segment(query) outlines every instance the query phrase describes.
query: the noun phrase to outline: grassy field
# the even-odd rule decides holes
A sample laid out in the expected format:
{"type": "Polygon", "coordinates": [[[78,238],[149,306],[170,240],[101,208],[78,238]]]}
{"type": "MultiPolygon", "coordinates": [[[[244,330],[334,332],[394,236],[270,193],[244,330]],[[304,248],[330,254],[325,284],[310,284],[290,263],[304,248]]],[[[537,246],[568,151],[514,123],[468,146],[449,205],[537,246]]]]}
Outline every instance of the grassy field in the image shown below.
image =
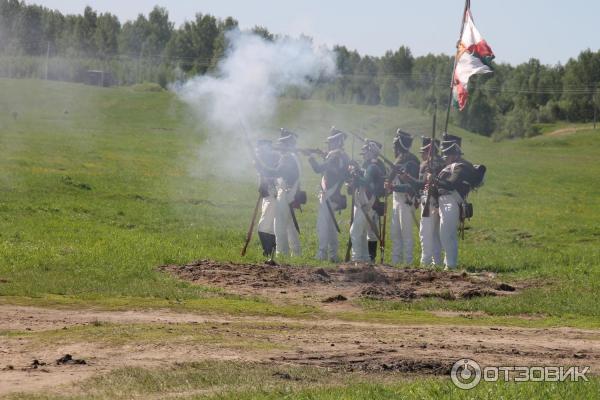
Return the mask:
{"type": "MultiPolygon", "coordinates": [[[[196,157],[206,133],[189,110],[170,93],[128,89],[102,89],[59,83],[0,80],[0,235],[0,287],[1,301],[8,302],[34,298],[59,304],[89,302],[107,305],[176,306],[184,302],[206,309],[235,307],[265,309],[262,300],[239,299],[208,288],[192,287],[156,272],[155,266],[204,258],[241,261],[239,254],[256,193],[251,169],[237,179],[218,179],[198,172],[211,170],[196,157]]],[[[365,303],[366,309],[389,312],[441,309],[478,310],[497,315],[530,314],[584,320],[597,327],[600,317],[600,305],[592,299],[600,288],[600,201],[600,188],[594,184],[600,171],[598,132],[586,131],[562,137],[541,137],[526,141],[496,143],[455,129],[464,136],[467,159],[488,165],[487,184],[471,197],[476,213],[461,247],[461,264],[470,271],[483,270],[504,273],[507,279],[532,279],[542,284],[512,298],[483,298],[472,301],[430,301],[396,304],[365,303]]],[[[415,111],[394,108],[333,105],[316,102],[284,101],[269,137],[275,137],[277,125],[309,133],[301,138],[301,145],[318,145],[330,125],[357,130],[370,137],[390,140],[395,125],[426,134],[430,118],[415,111]]],[[[299,216],[305,256],[291,263],[318,264],[312,260],[316,245],[315,210],[318,177],[306,169],[304,185],[311,201],[299,216]]],[[[261,261],[257,243],[252,244],[247,261],[261,261]]],[[[347,228],[347,217],[339,218],[347,228]]]]}
{"type": "MultiPolygon", "coordinates": [[[[335,317],[350,320],[413,323],[505,324],[510,325],[600,327],[600,303],[595,299],[600,290],[600,162],[600,132],[583,125],[579,131],[500,143],[453,128],[452,132],[464,136],[466,158],[489,167],[485,186],[471,196],[476,212],[459,250],[462,269],[499,273],[503,280],[524,283],[529,287],[517,295],[454,301],[431,299],[414,302],[363,301],[359,312],[329,314],[315,307],[275,305],[267,299],[232,295],[215,288],[193,286],[156,271],[157,265],[183,264],[199,258],[242,262],[239,254],[256,197],[255,174],[250,167],[238,177],[218,178],[204,159],[197,157],[209,131],[172,93],[147,91],[144,87],[103,89],[64,83],[0,79],[0,303],[60,307],[98,307],[108,309],[163,308],[211,313],[315,318],[335,317]],[[481,319],[435,317],[430,311],[481,311],[481,319]]],[[[216,376],[200,383],[195,364],[175,369],[169,384],[194,385],[217,398],[369,398],[506,397],[591,398],[598,390],[598,380],[585,385],[484,385],[468,394],[455,390],[447,380],[438,379],[396,382],[348,381],[322,388],[273,382],[273,371],[236,365],[225,370],[244,369],[249,381],[263,379],[266,385],[243,395],[231,388],[231,377],[219,375],[223,365],[213,366],[216,376]]],[[[330,104],[314,101],[282,100],[274,123],[263,136],[275,138],[281,125],[301,132],[300,146],[320,146],[331,124],[386,142],[389,156],[396,126],[422,135],[430,132],[430,116],[409,109],[330,104]]],[[[165,374],[147,370],[123,369],[84,384],[84,397],[114,398],[153,395],[165,390],[165,374]]],[[[282,261],[300,265],[328,266],[312,260],[316,249],[315,229],[318,177],[305,165],[303,184],[310,201],[301,215],[303,258],[282,261]]],[[[263,261],[256,240],[244,262],[263,261]]],[[[339,218],[343,230],[348,230],[348,212],[339,218]]],[[[543,126],[545,134],[565,127],[543,126]]],[[[243,153],[238,137],[231,140],[243,153]]],[[[299,371],[310,376],[316,371],[299,371]]],[[[103,335],[101,326],[94,333],[103,335]]]]}

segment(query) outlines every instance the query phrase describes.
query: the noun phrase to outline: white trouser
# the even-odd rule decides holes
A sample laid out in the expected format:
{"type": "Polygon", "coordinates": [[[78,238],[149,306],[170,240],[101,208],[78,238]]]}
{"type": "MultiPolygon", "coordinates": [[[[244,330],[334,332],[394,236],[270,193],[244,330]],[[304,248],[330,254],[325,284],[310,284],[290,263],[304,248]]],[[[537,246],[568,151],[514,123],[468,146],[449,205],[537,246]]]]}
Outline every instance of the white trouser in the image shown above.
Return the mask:
{"type": "Polygon", "coordinates": [[[444,262],[446,267],[453,269],[456,268],[458,259],[458,229],[460,217],[460,206],[462,200],[459,194],[455,192],[449,194],[440,196],[439,201],[440,223],[440,237],[442,246],[445,253],[445,257],[444,262]]]}
{"type": "Polygon", "coordinates": [[[370,226],[367,217],[372,221],[374,226],[378,227],[378,218],[377,214],[372,208],[375,199],[368,200],[364,191],[358,191],[355,199],[354,218],[353,223],[350,229],[350,234],[352,245],[352,261],[359,262],[371,262],[368,247],[368,240],[377,241],[377,236],[370,226]],[[361,204],[366,213],[360,209],[361,204]]]}
{"type": "Polygon", "coordinates": [[[291,250],[291,254],[295,256],[301,256],[301,251],[299,234],[294,225],[291,214],[290,205],[293,201],[297,190],[296,188],[290,189],[278,188],[275,211],[274,228],[276,239],[276,251],[277,255],[289,255],[291,250]]]}
{"type": "Polygon", "coordinates": [[[276,205],[277,199],[275,195],[270,194],[263,198],[262,201],[261,215],[258,224],[258,231],[261,232],[273,235],[275,232],[274,223],[276,211],[276,205]]]}
{"type": "Polygon", "coordinates": [[[392,254],[392,264],[400,264],[404,261],[407,264],[411,264],[413,260],[413,206],[407,203],[407,198],[405,193],[393,193],[393,209],[391,225],[391,238],[393,243],[392,254]]]}
{"type": "MultiPolygon", "coordinates": [[[[442,261],[441,255],[440,224],[440,214],[439,209],[435,207],[431,204],[433,199],[430,199],[430,217],[422,217],[420,223],[420,240],[422,252],[420,262],[422,266],[435,265],[441,265],[442,261]]],[[[425,199],[422,199],[421,205],[425,203],[425,199]]]]}
{"type": "Polygon", "coordinates": [[[338,261],[338,233],[327,206],[327,200],[329,197],[327,192],[322,192],[320,195],[320,203],[317,220],[317,231],[319,243],[319,247],[317,255],[317,259],[322,260],[326,260],[328,259],[334,262],[338,261]]]}

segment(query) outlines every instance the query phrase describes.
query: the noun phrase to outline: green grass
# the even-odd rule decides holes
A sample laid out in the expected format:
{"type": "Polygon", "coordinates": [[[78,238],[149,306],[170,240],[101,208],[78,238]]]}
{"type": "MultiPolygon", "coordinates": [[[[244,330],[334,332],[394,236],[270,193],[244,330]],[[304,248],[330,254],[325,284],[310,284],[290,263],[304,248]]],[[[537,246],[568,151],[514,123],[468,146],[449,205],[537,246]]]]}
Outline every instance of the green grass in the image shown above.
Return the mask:
{"type": "Polygon", "coordinates": [[[593,378],[588,382],[542,383],[516,383],[512,382],[492,383],[482,383],[472,390],[466,391],[454,387],[448,377],[435,377],[416,380],[410,376],[393,373],[381,375],[354,373],[337,373],[330,370],[311,367],[277,366],[250,363],[205,361],[196,363],[183,363],[160,369],[122,368],[101,376],[89,379],[79,384],[71,391],[62,390],[63,395],[35,395],[21,394],[8,397],[13,400],[110,399],[149,398],[171,396],[183,399],[288,399],[292,400],[377,399],[514,399],[522,398],[535,399],[591,399],[596,397],[600,387],[600,380],[593,378]],[[281,378],[286,373],[288,378],[281,378]]]}
{"type": "MultiPolygon", "coordinates": [[[[172,307],[207,311],[299,316],[314,313],[313,309],[275,306],[264,300],[229,296],[210,288],[188,285],[156,271],[156,265],[187,262],[202,258],[253,262],[262,260],[256,241],[243,261],[239,254],[255,198],[255,176],[250,167],[241,176],[218,181],[205,161],[197,157],[208,130],[170,92],[151,92],[122,88],[104,89],[64,83],[0,79],[0,301],[7,303],[98,305],[110,308],[145,307],[172,307]]],[[[465,241],[460,244],[460,261],[467,270],[500,272],[503,280],[531,280],[544,284],[516,296],[457,301],[430,300],[413,303],[366,303],[364,318],[382,313],[391,317],[433,310],[482,311],[494,316],[540,315],[556,323],[597,326],[600,319],[600,304],[593,299],[600,290],[600,190],[596,180],[600,173],[598,131],[583,131],[563,137],[540,137],[529,140],[493,143],[488,139],[455,129],[463,137],[467,159],[488,165],[486,185],[471,196],[476,211],[465,241]]],[[[388,156],[394,128],[399,126],[419,134],[429,133],[430,117],[416,110],[282,100],[276,120],[267,135],[274,138],[280,125],[301,131],[301,146],[320,146],[331,125],[354,130],[387,143],[388,156]]],[[[315,220],[318,177],[305,168],[303,187],[309,192],[309,203],[299,218],[305,255],[292,264],[319,265],[312,258],[316,249],[315,220]]],[[[343,230],[348,228],[347,213],[339,219],[343,230]]]]}

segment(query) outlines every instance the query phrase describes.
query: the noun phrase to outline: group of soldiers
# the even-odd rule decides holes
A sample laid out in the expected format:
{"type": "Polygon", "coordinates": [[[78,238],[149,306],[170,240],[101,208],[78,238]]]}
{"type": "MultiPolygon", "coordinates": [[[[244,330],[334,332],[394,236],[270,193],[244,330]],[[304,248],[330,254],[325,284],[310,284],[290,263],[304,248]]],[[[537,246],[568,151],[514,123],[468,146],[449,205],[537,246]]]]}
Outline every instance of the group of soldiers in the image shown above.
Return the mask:
{"type": "Polygon", "coordinates": [[[363,144],[361,148],[362,163],[352,160],[344,150],[344,144],[349,135],[333,127],[327,140],[327,151],[297,148],[297,134],[281,128],[281,136],[274,142],[260,139],[256,144],[254,161],[260,177],[260,214],[258,232],[264,254],[271,263],[275,255],[301,255],[300,232],[295,213],[306,201],[306,194],[300,187],[302,169],[299,154],[305,155],[314,172],[321,175],[317,229],[319,245],[317,256],[319,260],[339,261],[339,241],[340,229],[334,214],[348,207],[347,197],[341,193],[345,186],[351,199],[351,226],[346,261],[370,263],[375,262],[379,248],[382,262],[385,243],[388,195],[392,195],[393,204],[391,218],[392,264],[413,264],[413,225],[418,227],[422,251],[420,262],[423,266],[444,266],[449,270],[457,267],[459,231],[465,219],[472,217],[472,206],[467,201],[468,192],[481,185],[486,167],[471,164],[463,158],[461,137],[444,133],[442,141],[423,136],[419,158],[410,152],[415,137],[398,129],[393,142],[395,161],[389,161],[383,154],[383,145],[376,141],[359,137],[363,144]],[[415,215],[420,206],[421,210],[420,221],[415,215]]]}

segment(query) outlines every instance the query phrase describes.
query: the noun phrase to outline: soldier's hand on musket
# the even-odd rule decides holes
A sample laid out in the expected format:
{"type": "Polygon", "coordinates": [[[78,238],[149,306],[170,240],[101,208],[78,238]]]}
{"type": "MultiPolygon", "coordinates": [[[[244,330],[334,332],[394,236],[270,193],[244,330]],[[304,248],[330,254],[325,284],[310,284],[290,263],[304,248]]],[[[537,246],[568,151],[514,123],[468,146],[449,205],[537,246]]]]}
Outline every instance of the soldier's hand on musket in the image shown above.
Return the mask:
{"type": "Polygon", "coordinates": [[[385,181],[384,186],[385,189],[388,194],[391,194],[393,191],[393,184],[389,181],[385,181]]]}

